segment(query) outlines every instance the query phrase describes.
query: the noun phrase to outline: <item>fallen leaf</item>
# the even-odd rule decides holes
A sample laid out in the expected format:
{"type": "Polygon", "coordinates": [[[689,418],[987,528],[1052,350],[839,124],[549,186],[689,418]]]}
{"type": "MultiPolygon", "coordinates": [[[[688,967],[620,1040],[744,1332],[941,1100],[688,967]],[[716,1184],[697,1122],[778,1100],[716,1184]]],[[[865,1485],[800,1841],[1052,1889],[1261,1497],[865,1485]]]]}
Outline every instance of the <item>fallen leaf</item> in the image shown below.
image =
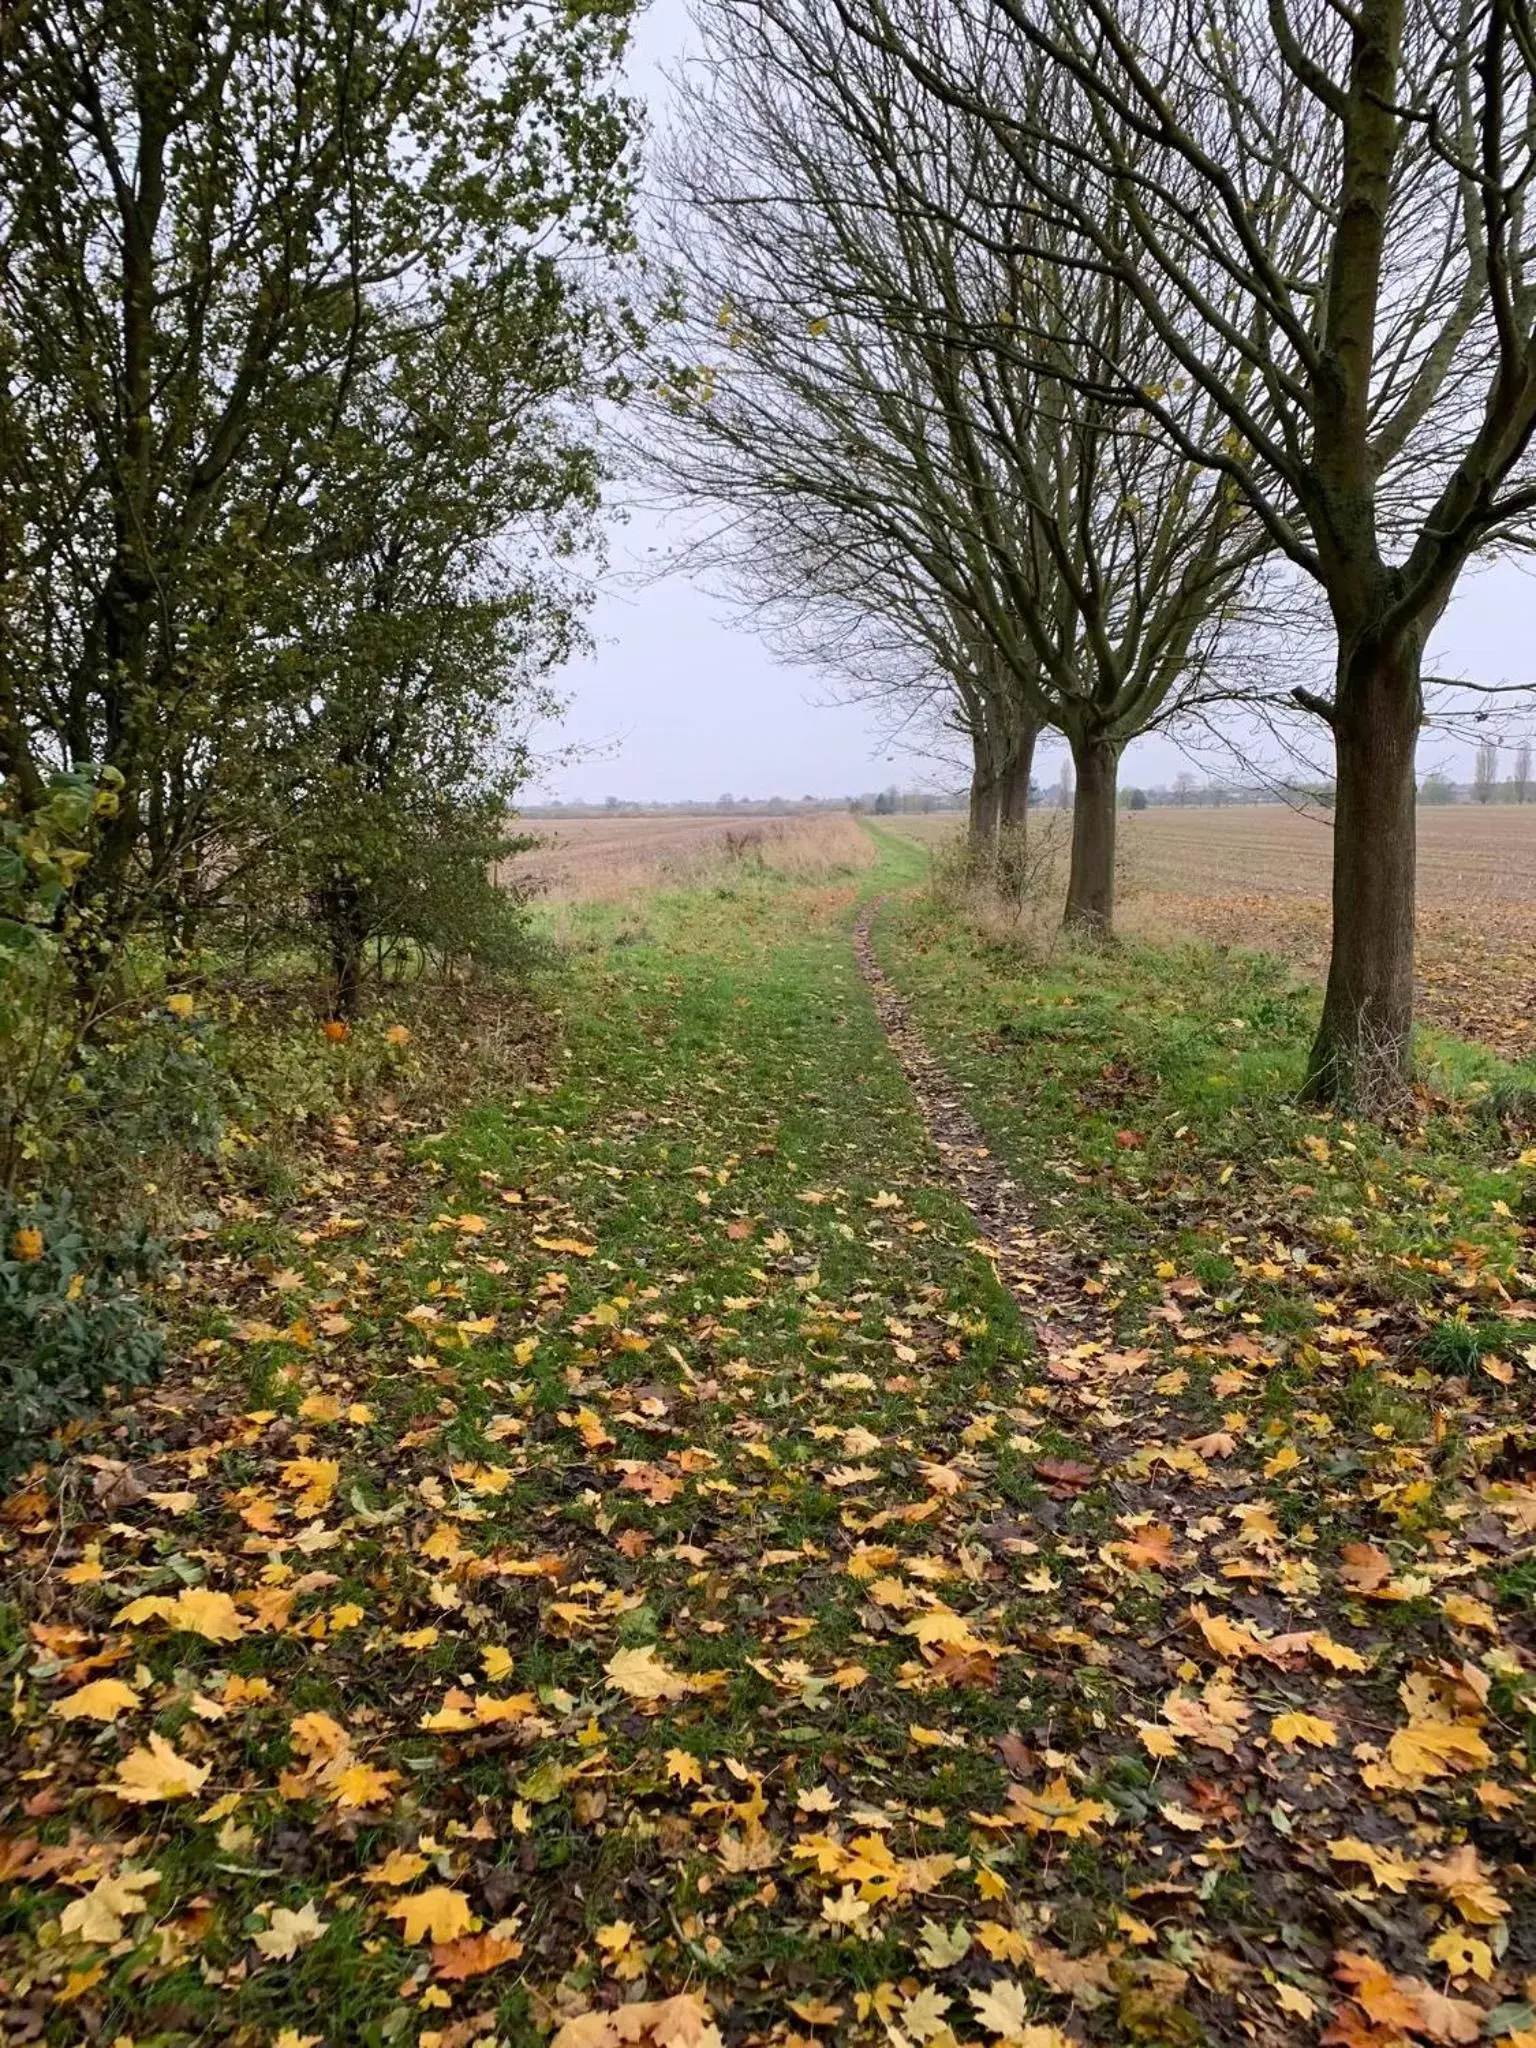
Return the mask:
{"type": "Polygon", "coordinates": [[[434,1944],[446,1944],[469,1931],[473,1917],[469,1900],[463,1892],[443,1886],[434,1886],[420,1893],[403,1896],[384,1909],[386,1916],[400,1920],[402,1937],[407,1943],[418,1943],[429,1938],[434,1944]]]}
{"type": "Polygon", "coordinates": [[[137,1804],[173,1800],[194,1796],[199,1792],[210,1774],[211,1766],[196,1764],[181,1756],[167,1740],[157,1733],[151,1733],[147,1746],[138,1746],[119,1762],[117,1781],[108,1787],[120,1801],[137,1804]]]}
{"type": "Polygon", "coordinates": [[[125,1922],[143,1911],[146,1903],[143,1896],[159,1882],[159,1872],[154,1870],[122,1872],[116,1876],[103,1876],[89,1891],[66,1906],[61,1915],[60,1924],[64,1932],[83,1941],[109,1946],[122,1938],[125,1922]]]}
{"type": "Polygon", "coordinates": [[[693,1688],[687,1679],[661,1662],[653,1645],[617,1650],[604,1667],[610,1685],[639,1701],[677,1700],[686,1697],[693,1688]]]}
{"type": "Polygon", "coordinates": [[[124,1712],[134,1710],[140,1703],[140,1695],[122,1680],[104,1678],[92,1682],[54,1703],[50,1713],[67,1721],[82,1718],[109,1724],[113,1722],[124,1712]]]}
{"type": "Polygon", "coordinates": [[[1292,1711],[1276,1715],[1271,1722],[1270,1731],[1272,1738],[1287,1748],[1300,1744],[1320,1748],[1329,1748],[1337,1746],[1338,1736],[1335,1724],[1325,1718],[1303,1712],[1292,1711]]]}
{"type": "Polygon", "coordinates": [[[311,1900],[295,1911],[281,1906],[271,1908],[267,1927],[252,1935],[253,1945],[270,1960],[286,1961],[321,1938],[331,1923],[321,1921],[315,1901],[311,1900]]]}
{"type": "Polygon", "coordinates": [[[520,1958],[524,1951],[524,1944],[520,1939],[500,1935],[492,1930],[476,1935],[466,1935],[452,1941],[436,1943],[432,1951],[433,1972],[436,1976],[447,1981],[465,1981],[484,1975],[520,1958]]]}

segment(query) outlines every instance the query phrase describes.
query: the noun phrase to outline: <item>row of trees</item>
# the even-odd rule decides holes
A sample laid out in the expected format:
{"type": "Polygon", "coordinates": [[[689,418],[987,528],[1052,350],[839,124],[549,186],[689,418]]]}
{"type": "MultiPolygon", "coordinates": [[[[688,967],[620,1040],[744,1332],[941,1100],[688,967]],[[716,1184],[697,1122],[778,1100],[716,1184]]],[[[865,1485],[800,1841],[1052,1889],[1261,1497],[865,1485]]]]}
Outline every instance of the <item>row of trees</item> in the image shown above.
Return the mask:
{"type": "Polygon", "coordinates": [[[1408,1080],[1413,992],[1415,749],[1424,709],[1423,649],[1468,561],[1526,533],[1536,502],[1536,303],[1529,266],[1536,38],[1525,0],[1180,0],[701,0],[704,44],[666,171],[667,231],[689,316],[654,407],[668,487],[728,509],[705,537],[793,651],[813,651],[917,717],[943,716],[974,742],[978,834],[1014,815],[1036,733],[1049,724],[1068,739],[1077,781],[1068,920],[1102,932],[1111,923],[1116,764],[1130,737],[1285,673],[1291,704],[1327,734],[1337,787],[1332,961],[1308,1085],[1319,1101],[1390,1102],[1408,1080]],[[1295,682],[1321,645],[1328,686],[1295,682]]]}
{"type": "Polygon", "coordinates": [[[74,976],[83,1007],[99,1006],[146,935],[182,951],[236,927],[248,942],[318,935],[342,1011],[355,1005],[370,938],[473,951],[496,923],[489,877],[531,717],[580,629],[579,559],[598,504],[594,411],[629,339],[614,270],[629,248],[635,119],[614,85],[632,0],[424,0],[32,0],[0,21],[0,765],[10,816],[41,814],[59,775],[89,766],[112,777],[68,921],[74,976]]]}
{"type": "MultiPolygon", "coordinates": [[[[1482,803],[1492,802],[1500,792],[1499,765],[1499,750],[1496,742],[1486,741],[1479,745],[1475,760],[1472,793],[1475,800],[1482,803]]],[[[1528,740],[1521,740],[1516,747],[1512,773],[1507,786],[1513,800],[1522,805],[1527,801],[1532,789],[1532,743],[1528,740]]]]}

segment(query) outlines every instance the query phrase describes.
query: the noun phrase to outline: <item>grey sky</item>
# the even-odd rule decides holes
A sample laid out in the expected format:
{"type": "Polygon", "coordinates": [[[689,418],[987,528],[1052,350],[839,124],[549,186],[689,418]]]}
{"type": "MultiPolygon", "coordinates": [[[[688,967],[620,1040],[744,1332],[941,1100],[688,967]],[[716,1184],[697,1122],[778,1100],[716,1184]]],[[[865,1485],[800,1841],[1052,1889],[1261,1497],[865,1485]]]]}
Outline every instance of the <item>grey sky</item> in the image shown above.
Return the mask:
{"type": "MultiPolygon", "coordinates": [[[[646,583],[667,534],[654,515],[637,509],[612,538],[612,568],[591,622],[598,644],[595,658],[574,665],[563,679],[572,707],[553,744],[574,746],[581,757],[546,773],[536,793],[546,798],[709,799],[728,791],[739,796],[827,796],[878,788],[893,781],[916,787],[947,779],[933,756],[883,745],[879,715],[871,708],[836,704],[830,679],[778,664],[754,632],[728,623],[728,606],[682,576],[646,583]]],[[[1536,580],[1516,566],[1501,563],[1466,576],[1430,651],[1429,670],[1485,683],[1521,681],[1536,674],[1536,580]]],[[[667,119],[665,73],[685,54],[691,33],[687,0],[650,0],[636,32],[631,78],[659,125],[667,119]]],[[[1169,783],[1181,771],[1231,773],[1234,764],[1200,741],[1153,736],[1128,748],[1122,778],[1125,783],[1169,783]]],[[[1431,731],[1421,745],[1421,764],[1464,777],[1470,772],[1468,743],[1431,731]]],[[[1053,780],[1057,764],[1046,751],[1038,773],[1053,780]]]]}

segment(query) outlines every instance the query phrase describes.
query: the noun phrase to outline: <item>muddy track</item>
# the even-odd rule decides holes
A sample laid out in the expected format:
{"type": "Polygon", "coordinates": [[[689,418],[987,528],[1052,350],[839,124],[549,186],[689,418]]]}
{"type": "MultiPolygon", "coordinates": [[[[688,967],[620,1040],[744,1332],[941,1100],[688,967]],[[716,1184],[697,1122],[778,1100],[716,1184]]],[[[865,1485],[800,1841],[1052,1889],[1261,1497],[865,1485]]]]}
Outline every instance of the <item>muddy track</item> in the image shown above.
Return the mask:
{"type": "Polygon", "coordinates": [[[1019,1188],[990,1151],[982,1131],[961,1098],[955,1083],[929,1050],[907,1007],[878,962],[871,932],[885,898],[875,898],[861,907],[851,935],[855,956],[891,1048],[912,1091],[947,1182],[963,1202],[976,1223],[978,1235],[999,1276],[1026,1315],[1037,1319],[1061,1299],[1071,1301],[1074,1320],[1081,1323],[1084,1306],[1077,1264],[1052,1233],[1040,1231],[1019,1188]]]}

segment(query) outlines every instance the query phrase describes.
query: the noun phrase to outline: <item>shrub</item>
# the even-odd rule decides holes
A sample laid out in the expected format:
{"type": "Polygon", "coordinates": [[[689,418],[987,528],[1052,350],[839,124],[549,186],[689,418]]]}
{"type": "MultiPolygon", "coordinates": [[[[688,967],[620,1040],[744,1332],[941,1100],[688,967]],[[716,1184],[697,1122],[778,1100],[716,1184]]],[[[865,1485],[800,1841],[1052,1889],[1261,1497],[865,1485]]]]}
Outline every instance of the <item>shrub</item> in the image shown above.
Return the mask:
{"type": "Polygon", "coordinates": [[[31,807],[23,805],[15,788],[0,789],[0,1186],[11,1187],[24,1162],[35,1157],[35,1136],[74,1057],[85,1026],[71,990],[71,945],[79,935],[74,893],[89,859],[97,822],[115,811],[121,779],[111,772],[84,768],[54,776],[31,807]]]}
{"type": "Polygon", "coordinates": [[[107,1389],[143,1385],[156,1376],[163,1360],[163,1341],[135,1291],[163,1262],[163,1249],[142,1231],[98,1239],[87,1230],[67,1195],[45,1202],[0,1201],[0,1477],[7,1476],[36,1454],[52,1431],[95,1410],[107,1389]]]}
{"type": "Polygon", "coordinates": [[[1035,952],[1048,945],[1051,924],[1059,904],[1059,887],[1067,836],[1065,814],[1032,814],[1028,824],[1006,828],[996,839],[980,845],[964,834],[939,850],[933,858],[930,887],[933,900],[943,913],[964,919],[987,942],[1035,952]]]}

